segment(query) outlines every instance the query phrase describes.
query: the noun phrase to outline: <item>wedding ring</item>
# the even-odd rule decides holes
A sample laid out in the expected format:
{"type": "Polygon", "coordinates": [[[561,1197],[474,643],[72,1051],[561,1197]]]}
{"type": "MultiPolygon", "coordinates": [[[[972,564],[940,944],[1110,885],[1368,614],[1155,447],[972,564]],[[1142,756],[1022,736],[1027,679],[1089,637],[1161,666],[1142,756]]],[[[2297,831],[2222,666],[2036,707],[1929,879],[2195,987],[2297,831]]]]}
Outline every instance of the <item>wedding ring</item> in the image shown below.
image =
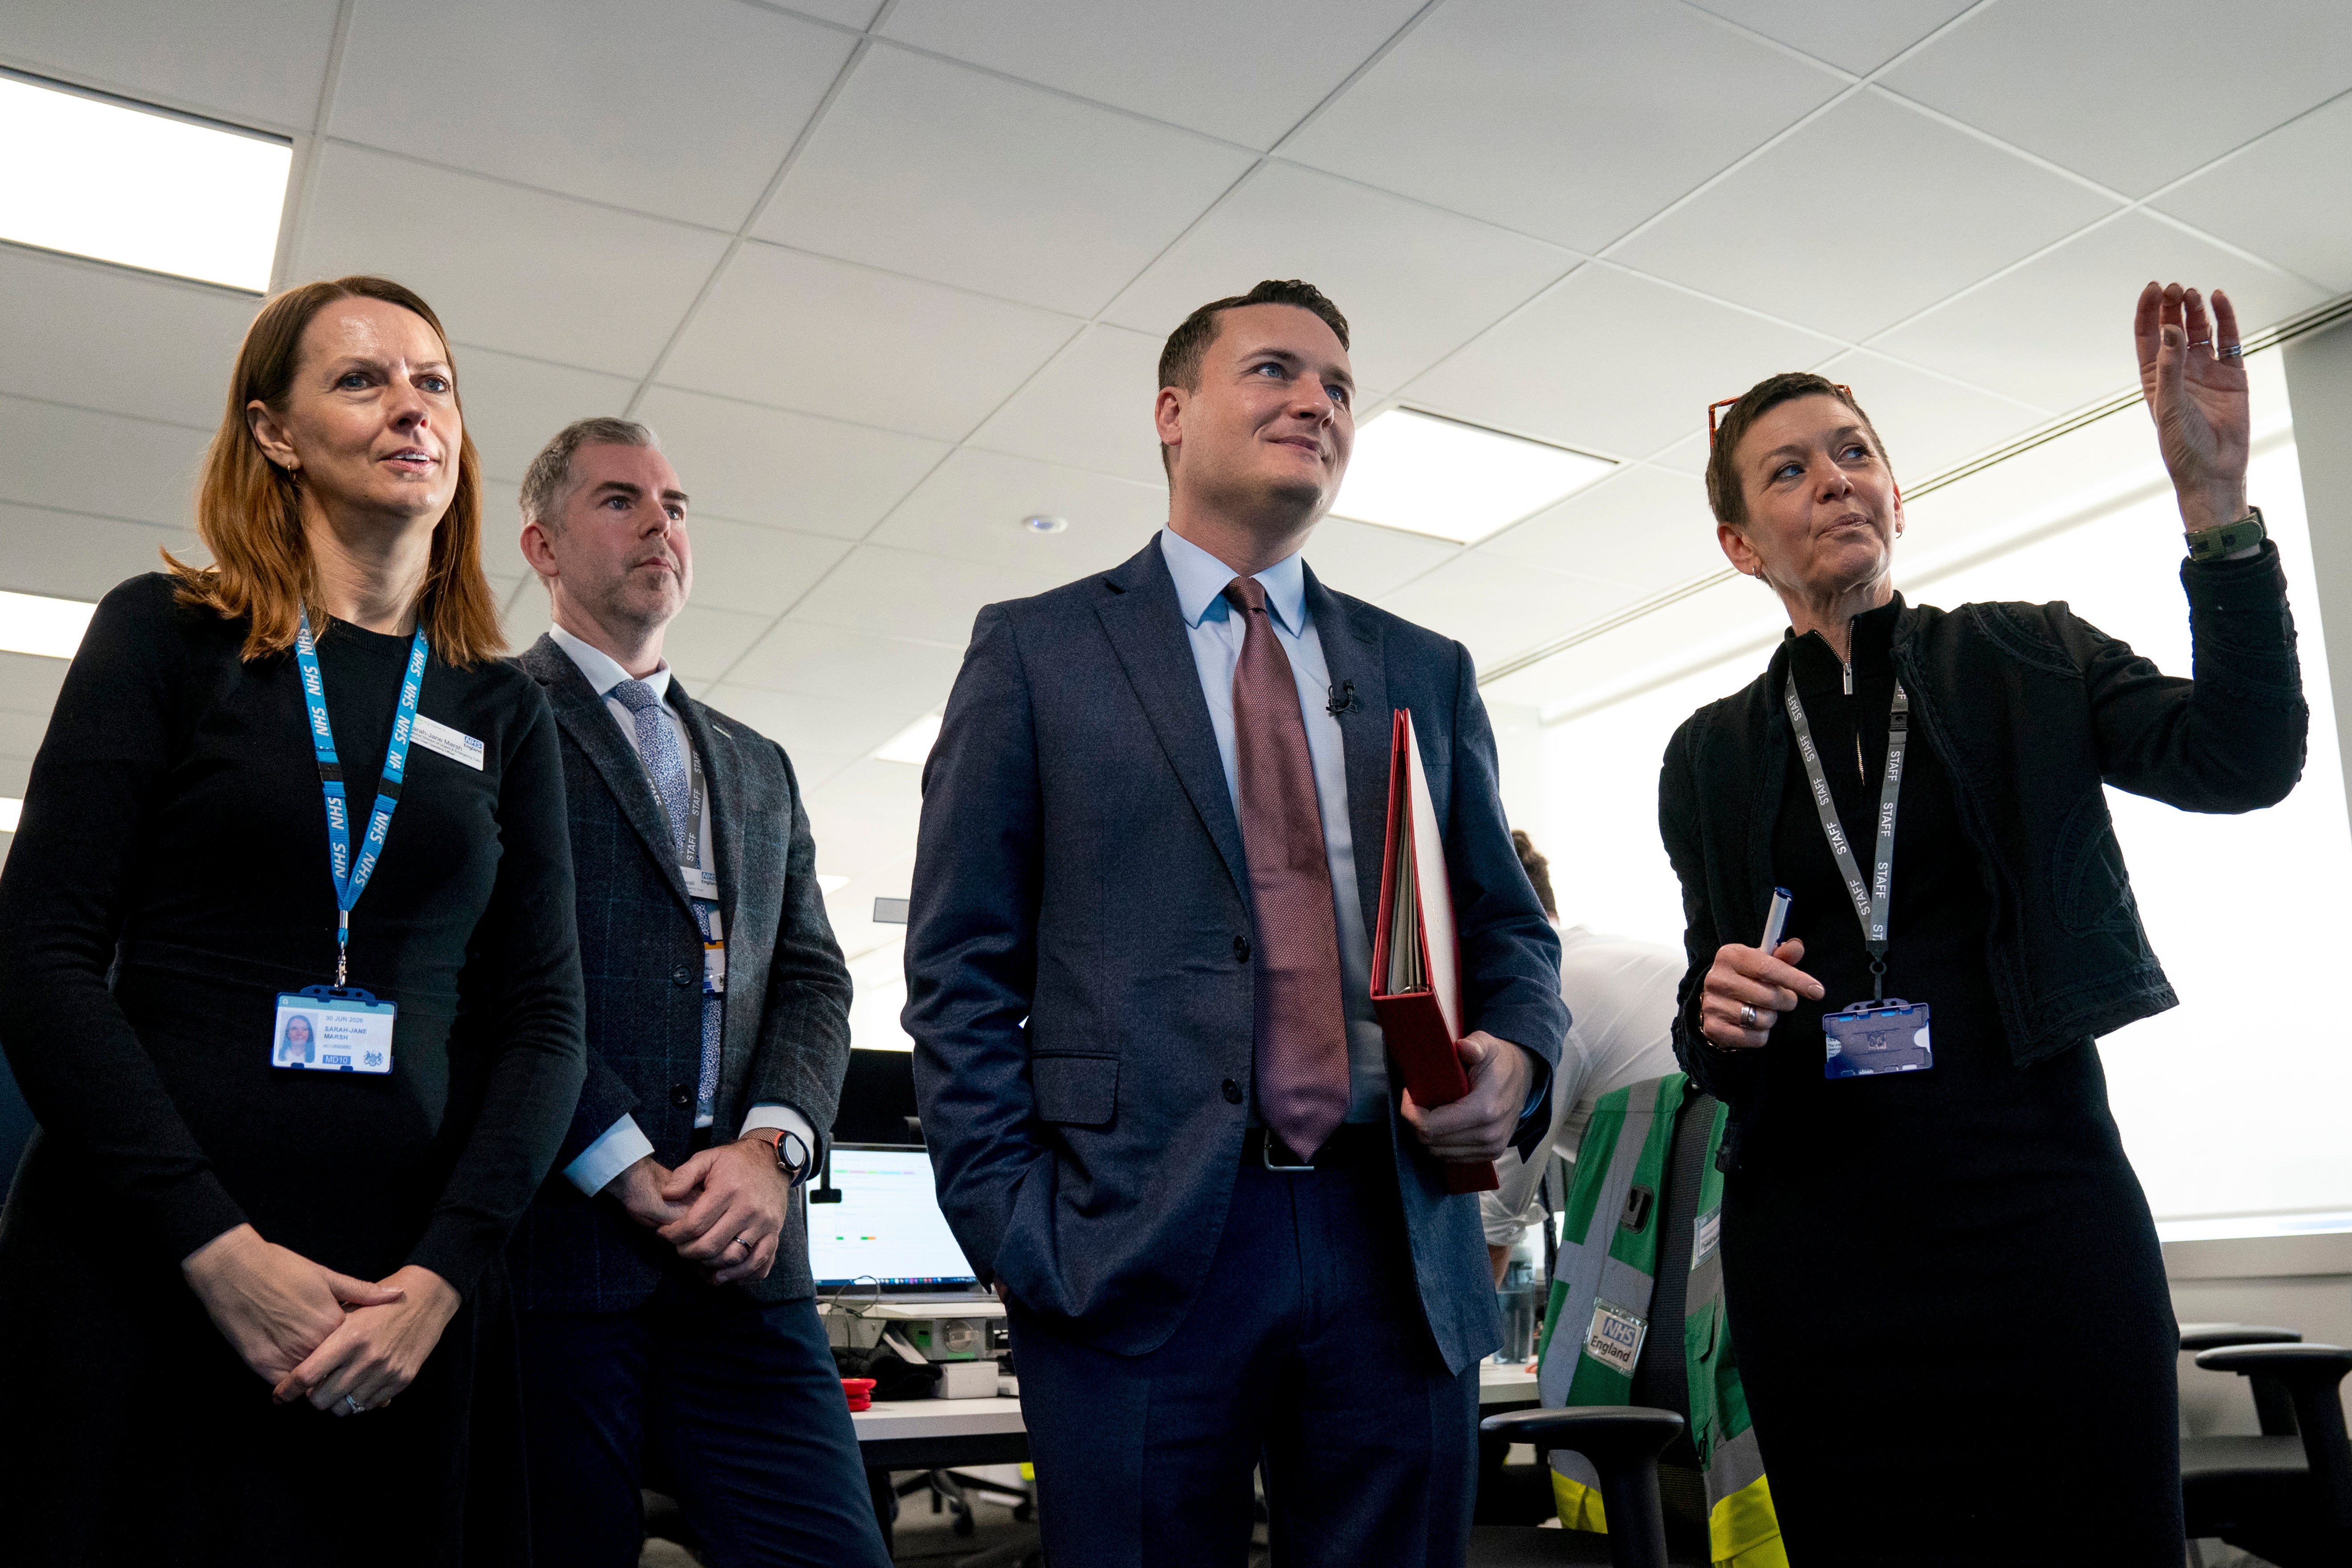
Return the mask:
{"type": "Polygon", "coordinates": [[[2242,344],[2231,344],[2219,350],[2219,357],[2242,357],[2244,352],[2242,344]]]}
{"type": "Polygon", "coordinates": [[[363,1409],[348,1393],[342,1399],[342,1403],[348,1415],[356,1415],[363,1413],[363,1409]]]}
{"type": "Polygon", "coordinates": [[[748,1254],[754,1249],[751,1240],[747,1237],[739,1236],[732,1244],[743,1247],[748,1254]]]}
{"type": "Polygon", "coordinates": [[[2210,346],[2213,340],[2210,339],[2195,340],[2189,346],[2193,347],[2210,346]]]}
{"type": "Polygon", "coordinates": [[[1744,1028],[1753,1029],[1758,1026],[1759,1020],[1758,1014],[1752,1005],[1743,1005],[1739,1015],[1741,1023],[1744,1028]]]}

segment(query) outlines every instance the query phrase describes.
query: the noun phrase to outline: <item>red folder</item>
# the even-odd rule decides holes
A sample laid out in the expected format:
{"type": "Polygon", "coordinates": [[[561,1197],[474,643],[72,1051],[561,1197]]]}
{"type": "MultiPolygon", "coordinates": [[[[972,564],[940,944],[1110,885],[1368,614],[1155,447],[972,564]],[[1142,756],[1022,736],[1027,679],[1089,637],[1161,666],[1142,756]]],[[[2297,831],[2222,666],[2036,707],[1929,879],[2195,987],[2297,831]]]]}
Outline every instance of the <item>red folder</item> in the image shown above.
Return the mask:
{"type": "MultiPolygon", "coordinates": [[[[1379,914],[1372,952],[1371,996],[1394,1066],[1417,1103],[1426,1108],[1448,1103],[1468,1093],[1469,1084],[1455,1046],[1462,1032],[1459,951],[1443,842],[1408,710],[1395,710],[1379,914]]],[[[1451,1163],[1446,1166],[1447,1190],[1455,1194],[1494,1190],[1500,1184],[1492,1162],[1451,1163]]]]}

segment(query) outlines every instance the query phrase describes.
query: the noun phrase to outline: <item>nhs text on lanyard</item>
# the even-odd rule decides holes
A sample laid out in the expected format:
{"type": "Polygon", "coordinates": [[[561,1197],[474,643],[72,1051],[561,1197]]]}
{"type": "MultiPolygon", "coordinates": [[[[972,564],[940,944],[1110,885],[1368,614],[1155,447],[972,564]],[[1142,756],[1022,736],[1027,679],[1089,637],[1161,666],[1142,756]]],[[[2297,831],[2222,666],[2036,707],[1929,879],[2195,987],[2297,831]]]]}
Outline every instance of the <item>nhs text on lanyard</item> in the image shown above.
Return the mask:
{"type": "Polygon", "coordinates": [[[1889,718],[1889,736],[1875,834],[1876,849],[1872,880],[1864,883],[1842,825],[1793,677],[1785,685],[1784,699],[1823,831],[1862,927],[1874,980],[1874,998],[1823,1017],[1826,1052],[1825,1077],[1837,1078],[1924,1070],[1933,1066],[1928,1005],[1884,996],[1895,819],[1908,738],[1909,701],[1899,679],[1895,682],[1889,718]]]}
{"type": "Polygon", "coordinates": [[[338,906],[336,982],[278,994],[272,1047],[272,1064],[279,1068],[377,1073],[390,1072],[396,1004],[379,1001],[365,990],[346,986],[350,914],[370,879],[383,848],[401,788],[429,648],[421,625],[414,636],[375,801],[366,831],[354,858],[342,770],[336,753],[313,637],[305,610],[301,616],[295,649],[326,808],[331,868],[338,906]]]}

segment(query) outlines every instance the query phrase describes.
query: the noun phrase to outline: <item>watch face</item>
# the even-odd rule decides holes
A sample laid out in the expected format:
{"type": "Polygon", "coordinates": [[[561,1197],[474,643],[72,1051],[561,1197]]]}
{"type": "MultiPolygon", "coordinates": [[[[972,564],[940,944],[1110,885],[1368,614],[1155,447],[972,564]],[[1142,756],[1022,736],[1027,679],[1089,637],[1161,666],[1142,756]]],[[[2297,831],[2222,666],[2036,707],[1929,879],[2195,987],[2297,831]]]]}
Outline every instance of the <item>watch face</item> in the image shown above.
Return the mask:
{"type": "Polygon", "coordinates": [[[810,1152],[805,1142],[797,1133],[787,1131],[782,1133],[777,1142],[777,1152],[780,1165],[795,1179],[806,1171],[810,1161],[810,1152]]]}

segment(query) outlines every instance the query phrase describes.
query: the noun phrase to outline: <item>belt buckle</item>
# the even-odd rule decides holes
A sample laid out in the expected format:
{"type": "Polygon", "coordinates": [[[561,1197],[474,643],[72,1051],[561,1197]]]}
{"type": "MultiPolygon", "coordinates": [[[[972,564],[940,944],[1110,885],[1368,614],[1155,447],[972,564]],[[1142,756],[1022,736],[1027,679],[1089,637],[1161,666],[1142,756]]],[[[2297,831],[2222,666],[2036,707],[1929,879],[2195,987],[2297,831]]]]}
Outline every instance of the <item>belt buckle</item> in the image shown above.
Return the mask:
{"type": "Polygon", "coordinates": [[[1273,1130],[1269,1127],[1261,1130],[1261,1159],[1264,1168],[1271,1172],[1281,1173],[1312,1172],[1317,1168],[1311,1162],[1297,1164],[1277,1164],[1272,1159],[1272,1150],[1278,1139],[1273,1130]]]}

